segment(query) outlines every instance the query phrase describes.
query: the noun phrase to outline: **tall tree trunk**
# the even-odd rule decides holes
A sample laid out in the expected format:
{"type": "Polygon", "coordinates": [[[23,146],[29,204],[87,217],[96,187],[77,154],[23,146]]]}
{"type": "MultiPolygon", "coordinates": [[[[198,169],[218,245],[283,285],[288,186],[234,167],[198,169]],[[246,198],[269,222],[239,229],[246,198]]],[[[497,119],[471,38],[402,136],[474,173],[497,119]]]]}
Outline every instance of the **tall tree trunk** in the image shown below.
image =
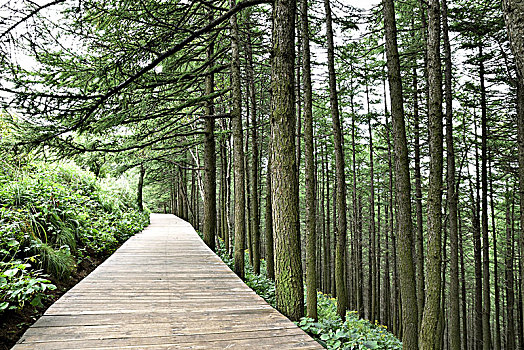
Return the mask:
{"type": "Polygon", "coordinates": [[[488,193],[487,170],[487,110],[484,60],[482,43],[479,47],[479,61],[481,96],[481,128],[482,132],[481,141],[481,169],[482,199],[482,217],[481,215],[483,262],[483,310],[482,314],[483,330],[483,349],[487,350],[491,349],[491,335],[490,322],[491,306],[490,283],[489,254],[489,241],[488,218],[488,193]]]}
{"type": "Polygon", "coordinates": [[[515,299],[514,290],[514,279],[513,262],[514,258],[513,227],[511,213],[512,193],[507,184],[506,193],[506,206],[505,210],[506,228],[505,262],[505,267],[506,281],[507,309],[506,344],[506,349],[515,349],[516,347],[515,341],[516,335],[515,331],[514,310],[515,299]]]}
{"type": "Polygon", "coordinates": [[[378,192],[377,196],[377,226],[376,249],[376,265],[375,269],[376,273],[375,277],[376,281],[376,310],[375,312],[378,323],[383,324],[382,312],[381,311],[382,307],[381,302],[381,270],[382,272],[381,263],[381,254],[382,250],[381,233],[381,201],[380,192],[378,192]]]}
{"type": "Polygon", "coordinates": [[[248,30],[247,47],[248,63],[247,72],[250,89],[249,90],[250,94],[251,128],[252,155],[251,170],[251,230],[253,258],[253,269],[255,274],[260,274],[260,221],[258,201],[259,201],[259,195],[258,191],[259,187],[259,179],[258,175],[259,171],[258,150],[257,123],[257,108],[255,90],[255,83],[253,63],[252,43],[251,40],[250,30],[248,30]]]}
{"type": "Polygon", "coordinates": [[[463,240],[463,236],[461,230],[461,215],[458,216],[459,222],[458,228],[459,232],[459,241],[460,263],[461,297],[462,301],[462,345],[463,349],[469,349],[468,344],[468,339],[467,316],[467,304],[466,285],[465,268],[464,259],[463,240]]]}
{"type": "MultiPolygon", "coordinates": [[[[473,188],[471,191],[472,213],[472,222],[473,236],[474,254],[475,276],[475,300],[474,323],[474,350],[480,350],[482,347],[482,335],[483,331],[482,322],[482,270],[481,251],[481,247],[480,211],[478,188],[479,181],[478,176],[479,169],[478,162],[478,153],[477,151],[476,164],[476,173],[477,193],[476,200],[473,194],[473,188]]],[[[477,149],[476,134],[476,124],[475,127],[475,146],[477,149]]],[[[472,188],[473,184],[471,182],[470,187],[472,188]]]]}
{"type": "Polygon", "coordinates": [[[137,202],[138,208],[141,212],[144,211],[143,202],[143,191],[145,172],[145,168],[143,164],[140,164],[139,175],[138,187],[137,192],[137,202]]]}
{"type": "Polygon", "coordinates": [[[424,255],[423,232],[423,217],[422,194],[421,168],[420,141],[420,124],[418,88],[418,80],[416,67],[413,68],[414,114],[414,166],[415,186],[416,220],[417,224],[416,229],[416,261],[415,266],[417,270],[417,300],[418,322],[421,323],[422,319],[422,314],[424,309],[425,289],[424,266],[424,255]]]}
{"type": "Polygon", "coordinates": [[[301,28],[303,43],[302,62],[304,97],[304,131],[305,153],[305,174],[306,196],[305,200],[306,208],[306,270],[307,304],[307,316],[315,320],[318,318],[317,313],[317,298],[316,287],[317,283],[316,268],[316,202],[316,188],[315,177],[316,167],[314,162],[313,127],[312,102],[312,88],[310,58],[310,47],[308,17],[308,0],[301,0],[301,28]]]}
{"type": "Polygon", "coordinates": [[[328,294],[335,294],[335,285],[333,273],[333,265],[334,260],[332,259],[333,255],[332,253],[333,251],[332,247],[333,243],[331,232],[331,214],[330,205],[331,201],[330,190],[330,167],[328,162],[327,151],[327,145],[324,145],[324,158],[326,166],[325,172],[326,180],[326,243],[327,251],[326,249],[327,259],[328,283],[328,294]]]}
{"type": "Polygon", "coordinates": [[[445,72],[445,95],[446,117],[446,142],[447,174],[447,202],[449,214],[450,259],[449,309],[449,338],[451,350],[461,350],[460,327],[459,290],[458,249],[458,211],[457,207],[458,199],[455,182],[455,157],[453,135],[452,87],[452,69],[451,48],[449,38],[447,0],[442,0],[442,21],[444,48],[445,72]]]}
{"type": "Polygon", "coordinates": [[[274,247],[273,232],[272,209],[272,204],[271,195],[272,191],[271,180],[271,146],[269,143],[268,148],[268,163],[267,167],[266,190],[266,196],[265,219],[265,239],[266,257],[266,261],[267,277],[272,280],[276,279],[275,278],[274,259],[274,247]]]}
{"type": "Polygon", "coordinates": [[[426,288],[426,299],[419,340],[421,350],[435,350],[440,348],[438,324],[441,310],[441,271],[442,195],[443,151],[442,91],[442,79],[440,55],[440,5],[439,0],[429,0],[428,15],[428,64],[429,102],[428,106],[429,124],[430,168],[428,194],[428,234],[427,254],[426,265],[427,269],[426,288]]]}
{"type": "MultiPolygon", "coordinates": [[[[517,124],[519,169],[518,170],[520,205],[520,250],[521,254],[520,263],[520,294],[519,299],[524,300],[524,264],[524,259],[522,255],[524,252],[524,153],[524,2],[519,0],[503,0],[503,6],[505,15],[505,19],[512,50],[514,56],[517,69],[517,124]]],[[[524,321],[524,304],[522,301],[518,312],[521,316],[520,321],[519,333],[521,333],[524,321]]],[[[521,338],[520,348],[523,346],[524,339],[521,338]]]]}
{"type": "MultiPolygon", "coordinates": [[[[233,139],[234,189],[234,230],[235,234],[234,271],[240,278],[244,279],[244,258],[245,236],[245,178],[243,139],[243,132],[241,112],[241,97],[240,74],[239,41],[237,18],[235,14],[230,18],[231,34],[231,75],[232,95],[233,105],[232,103],[231,118],[233,139]]],[[[235,7],[236,0],[230,0],[230,8],[235,7]]]]}
{"type": "Polygon", "coordinates": [[[399,241],[398,248],[400,275],[400,282],[402,305],[402,340],[404,349],[418,349],[418,319],[415,272],[413,264],[411,206],[411,188],[407,144],[405,126],[400,65],[397,43],[395,13],[393,0],[384,0],[384,22],[386,34],[386,51],[391,103],[395,157],[396,192],[398,208],[398,237],[399,241]]]}
{"type": "MultiPolygon", "coordinates": [[[[348,259],[350,259],[353,265],[352,270],[352,278],[350,292],[350,297],[352,301],[349,306],[358,310],[358,296],[359,298],[358,289],[358,263],[356,246],[358,243],[356,238],[357,236],[358,208],[357,210],[357,191],[356,148],[356,113],[354,109],[354,94],[351,94],[352,126],[352,179],[352,189],[351,193],[353,205],[352,206],[352,211],[351,230],[352,238],[351,242],[352,252],[348,259]]],[[[351,86],[353,86],[353,81],[351,81],[351,86]]]]}
{"type": "MultiPolygon", "coordinates": [[[[214,130],[215,130],[214,107],[214,101],[208,97],[206,103],[205,112],[207,116],[204,121],[205,125],[204,156],[205,179],[204,182],[204,216],[203,229],[204,241],[210,249],[215,250],[215,234],[217,221],[216,202],[216,156],[214,130]]],[[[214,75],[212,72],[212,67],[210,64],[205,79],[205,92],[208,96],[214,93],[214,75]]],[[[214,46],[213,42],[209,43],[206,53],[207,60],[212,60],[213,56],[214,46]]],[[[213,18],[211,14],[209,19],[211,22],[213,18]]]]}
{"type": "Polygon", "coordinates": [[[336,169],[336,181],[337,185],[336,200],[337,211],[338,215],[337,220],[337,225],[335,257],[335,280],[337,299],[337,313],[341,318],[345,318],[346,311],[348,307],[346,286],[345,282],[346,248],[347,220],[346,222],[346,192],[345,173],[342,132],[340,122],[334,59],[334,48],[331,10],[329,0],[324,0],[326,16],[326,28],[328,59],[330,102],[333,125],[336,169]]]}
{"type": "Polygon", "coordinates": [[[299,214],[298,209],[298,192],[295,139],[296,125],[294,85],[294,73],[295,53],[294,49],[295,31],[295,18],[296,2],[291,0],[275,0],[273,7],[273,51],[272,74],[272,115],[271,119],[273,156],[272,163],[272,185],[273,227],[275,235],[276,263],[276,308],[293,321],[297,321],[303,316],[304,310],[302,268],[298,227],[299,214]]]}
{"type": "Polygon", "coordinates": [[[494,199],[492,167],[491,166],[491,161],[488,160],[488,164],[490,177],[489,186],[490,186],[489,190],[491,194],[490,197],[490,203],[491,215],[493,238],[493,249],[494,271],[494,280],[495,298],[494,302],[495,306],[495,324],[494,339],[493,341],[495,350],[501,350],[501,336],[500,313],[500,288],[499,283],[498,260],[497,236],[494,199]]]}
{"type": "Polygon", "coordinates": [[[369,244],[370,244],[369,251],[369,286],[368,299],[369,319],[374,325],[376,318],[376,306],[377,304],[376,297],[377,292],[375,275],[376,277],[376,259],[375,255],[376,249],[376,237],[375,214],[375,196],[374,173],[374,157],[372,127],[372,120],[370,108],[369,91],[368,85],[366,82],[366,93],[368,116],[369,142],[370,181],[370,222],[369,233],[370,237],[369,244]]]}

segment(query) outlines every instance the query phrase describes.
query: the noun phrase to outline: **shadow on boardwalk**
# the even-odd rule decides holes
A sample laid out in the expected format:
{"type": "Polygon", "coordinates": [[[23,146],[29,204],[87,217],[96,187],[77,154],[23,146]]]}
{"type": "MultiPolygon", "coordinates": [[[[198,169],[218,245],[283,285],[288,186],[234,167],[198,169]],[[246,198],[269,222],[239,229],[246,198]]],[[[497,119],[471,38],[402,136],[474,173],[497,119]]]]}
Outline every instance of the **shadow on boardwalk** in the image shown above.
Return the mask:
{"type": "Polygon", "coordinates": [[[321,349],[321,346],[247,287],[200,239],[190,224],[172,215],[151,214],[151,224],[143,232],[131,238],[107,260],[48,309],[44,315],[26,332],[13,349],[194,349],[321,349]]]}

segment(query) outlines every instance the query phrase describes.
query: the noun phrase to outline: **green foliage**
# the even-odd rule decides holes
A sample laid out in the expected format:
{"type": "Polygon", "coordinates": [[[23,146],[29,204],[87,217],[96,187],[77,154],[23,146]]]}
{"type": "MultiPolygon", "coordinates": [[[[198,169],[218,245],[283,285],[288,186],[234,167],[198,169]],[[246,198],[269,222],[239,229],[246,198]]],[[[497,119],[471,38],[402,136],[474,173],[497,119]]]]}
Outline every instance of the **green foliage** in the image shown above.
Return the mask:
{"type": "Polygon", "coordinates": [[[318,322],[306,317],[302,318],[298,325],[305,331],[316,338],[323,345],[330,349],[402,349],[402,343],[393,335],[387,331],[386,327],[377,323],[373,324],[366,320],[360,319],[355,311],[348,312],[344,322],[339,318],[336,312],[336,299],[318,292],[317,297],[319,316],[318,322]]]}
{"type": "MultiPolygon", "coordinates": [[[[349,349],[353,350],[378,349],[402,349],[402,343],[392,334],[388,332],[386,326],[371,323],[366,320],[359,318],[355,311],[348,312],[345,323],[337,316],[336,300],[318,291],[317,296],[319,322],[305,316],[297,325],[311,335],[320,343],[328,349],[349,349]]],[[[266,277],[266,261],[261,260],[261,275],[255,275],[249,263],[245,264],[245,278],[244,282],[271,305],[275,307],[276,303],[274,282],[266,277]]],[[[219,239],[220,245],[217,249],[217,254],[232,270],[235,262],[226,251],[223,241],[219,239]]],[[[246,252],[246,262],[250,261],[246,252]]]]}
{"type": "MultiPolygon", "coordinates": [[[[7,262],[0,262],[0,312],[6,309],[13,309],[23,307],[25,303],[29,301],[34,306],[42,306],[41,300],[45,297],[44,291],[48,290],[52,290],[56,288],[49,280],[44,278],[40,270],[31,270],[32,264],[18,260],[7,262]]],[[[35,261],[33,257],[25,261],[35,261]]]]}
{"type": "Polygon", "coordinates": [[[113,179],[107,179],[105,183],[98,181],[92,173],[84,171],[74,164],[49,165],[27,161],[29,162],[7,162],[0,167],[0,310],[22,307],[28,302],[36,306],[40,305],[45,291],[55,287],[45,275],[49,275],[51,280],[65,280],[74,272],[78,263],[91,254],[106,255],[114,251],[118,245],[147,225],[149,221],[149,213],[140,213],[135,206],[135,200],[129,189],[113,179]]]}

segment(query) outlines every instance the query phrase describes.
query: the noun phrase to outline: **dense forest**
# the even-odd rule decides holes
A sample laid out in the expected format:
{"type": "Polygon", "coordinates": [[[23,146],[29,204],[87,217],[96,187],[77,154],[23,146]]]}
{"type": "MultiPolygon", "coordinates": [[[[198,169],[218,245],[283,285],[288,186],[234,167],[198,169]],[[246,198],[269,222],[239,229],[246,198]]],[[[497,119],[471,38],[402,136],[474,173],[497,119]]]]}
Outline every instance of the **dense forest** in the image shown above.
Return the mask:
{"type": "MultiPolygon", "coordinates": [[[[382,1],[361,9],[341,0],[228,0],[171,0],[167,1],[85,0],[26,1],[7,0],[0,6],[0,150],[4,175],[29,158],[45,163],[74,162],[97,178],[127,174],[136,186],[136,208],[175,214],[193,224],[213,251],[222,245],[236,275],[245,279],[245,266],[275,282],[275,307],[292,321],[318,320],[318,295],[335,297],[338,317],[359,317],[384,326],[401,340],[403,349],[524,349],[524,2],[517,0],[428,0],[382,1]]],[[[9,208],[19,202],[0,199],[0,224],[8,223],[9,208]]],[[[7,232],[2,237],[2,269],[7,270],[9,244],[7,232]]],[[[1,188],[18,178],[0,179],[1,188]]]]}

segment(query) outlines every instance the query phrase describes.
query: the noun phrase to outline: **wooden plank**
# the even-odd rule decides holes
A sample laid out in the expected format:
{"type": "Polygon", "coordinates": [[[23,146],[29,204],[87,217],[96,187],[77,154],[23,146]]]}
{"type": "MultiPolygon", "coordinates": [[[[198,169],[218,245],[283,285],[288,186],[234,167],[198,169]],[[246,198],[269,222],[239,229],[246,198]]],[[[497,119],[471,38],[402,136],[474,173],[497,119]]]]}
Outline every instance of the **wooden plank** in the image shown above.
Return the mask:
{"type": "Polygon", "coordinates": [[[152,214],[150,225],[141,233],[131,238],[99,267],[56,302],[46,312],[24,335],[13,349],[225,349],[321,349],[322,347],[290,321],[275,310],[243,283],[200,239],[192,227],[186,222],[172,215],[152,214]]]}

